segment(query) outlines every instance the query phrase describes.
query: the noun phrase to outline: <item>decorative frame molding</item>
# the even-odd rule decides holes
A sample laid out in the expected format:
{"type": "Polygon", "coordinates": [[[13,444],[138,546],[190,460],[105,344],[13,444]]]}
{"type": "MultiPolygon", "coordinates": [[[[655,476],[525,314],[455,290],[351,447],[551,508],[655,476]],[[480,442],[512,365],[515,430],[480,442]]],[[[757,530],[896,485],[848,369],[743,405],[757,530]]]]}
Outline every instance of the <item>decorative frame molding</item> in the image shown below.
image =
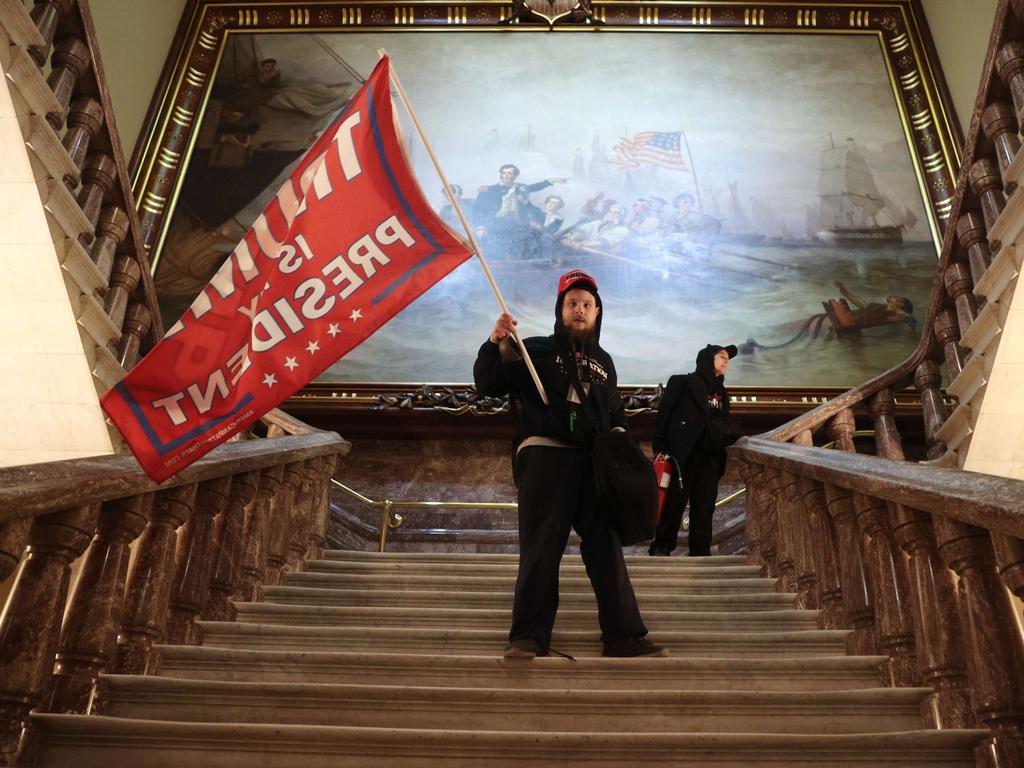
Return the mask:
{"type": "MultiPolygon", "coordinates": [[[[631,32],[872,35],[878,39],[903,128],[913,156],[915,172],[935,242],[940,242],[949,222],[961,158],[962,137],[919,0],[863,0],[859,2],[742,2],[671,0],[644,2],[629,0],[574,2],[579,14],[563,11],[564,0],[441,2],[434,0],[371,0],[348,2],[223,2],[216,0],[192,0],[186,9],[132,161],[132,183],[139,210],[143,243],[152,264],[166,232],[228,35],[259,32],[349,32],[426,31],[572,34],[631,32]],[[551,3],[553,13],[531,21],[523,12],[551,3]]],[[[368,409],[383,396],[415,389],[418,384],[313,384],[302,391],[293,401],[332,409],[339,402],[368,409]]],[[[739,409],[776,403],[788,414],[812,407],[834,393],[832,388],[752,388],[736,390],[739,409]]]]}

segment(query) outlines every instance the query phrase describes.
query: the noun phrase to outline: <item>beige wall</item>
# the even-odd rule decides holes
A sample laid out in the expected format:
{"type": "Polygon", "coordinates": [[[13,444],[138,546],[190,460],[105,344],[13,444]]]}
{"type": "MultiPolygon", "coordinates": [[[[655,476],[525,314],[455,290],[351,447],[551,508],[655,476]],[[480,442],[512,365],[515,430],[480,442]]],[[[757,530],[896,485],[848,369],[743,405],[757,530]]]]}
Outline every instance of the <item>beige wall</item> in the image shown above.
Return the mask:
{"type": "Polygon", "coordinates": [[[155,88],[187,0],[91,0],[90,5],[99,42],[100,55],[104,66],[111,100],[126,159],[130,158],[155,88]]]}
{"type": "Polygon", "coordinates": [[[931,30],[942,68],[949,86],[956,111],[965,135],[972,115],[974,101],[978,92],[985,55],[994,18],[997,0],[922,0],[928,24],[931,30]]]}

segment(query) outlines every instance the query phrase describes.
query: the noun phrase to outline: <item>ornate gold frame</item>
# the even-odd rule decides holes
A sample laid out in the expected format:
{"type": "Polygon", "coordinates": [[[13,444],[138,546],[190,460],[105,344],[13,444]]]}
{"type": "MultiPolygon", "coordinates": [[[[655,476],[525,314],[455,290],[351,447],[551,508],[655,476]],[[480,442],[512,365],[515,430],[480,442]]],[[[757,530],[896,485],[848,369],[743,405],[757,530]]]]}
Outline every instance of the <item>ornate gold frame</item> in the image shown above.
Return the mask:
{"type": "MultiPolygon", "coordinates": [[[[907,141],[913,152],[915,171],[935,243],[940,242],[949,220],[960,162],[961,135],[918,0],[884,0],[855,2],[743,2],[671,0],[644,2],[625,0],[582,2],[593,17],[580,23],[518,24],[523,4],[489,0],[453,4],[435,0],[331,2],[222,2],[215,0],[191,0],[183,19],[132,163],[132,183],[139,210],[144,245],[155,270],[167,224],[173,211],[227,35],[259,32],[466,31],[506,33],[608,33],[616,31],[693,33],[730,32],[754,34],[856,34],[877,36],[887,66],[889,78],[907,141]]],[[[313,384],[294,400],[327,408],[340,401],[351,406],[377,400],[379,395],[414,389],[416,385],[339,385],[313,384]]],[[[832,392],[816,388],[751,388],[736,391],[738,408],[756,401],[761,407],[773,402],[788,409],[812,406],[832,392]]],[[[538,8],[549,0],[530,0],[538,8]]]]}

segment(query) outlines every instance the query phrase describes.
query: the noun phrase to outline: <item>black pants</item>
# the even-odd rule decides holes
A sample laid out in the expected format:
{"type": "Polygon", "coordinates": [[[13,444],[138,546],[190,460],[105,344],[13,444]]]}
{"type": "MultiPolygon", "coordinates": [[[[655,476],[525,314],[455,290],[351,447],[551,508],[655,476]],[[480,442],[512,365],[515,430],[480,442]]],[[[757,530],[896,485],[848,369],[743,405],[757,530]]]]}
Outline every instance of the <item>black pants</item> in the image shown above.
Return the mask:
{"type": "Polygon", "coordinates": [[[650,549],[661,548],[673,551],[677,545],[677,538],[687,500],[690,504],[689,551],[690,556],[710,555],[712,534],[712,521],[722,468],[719,460],[701,451],[691,453],[681,468],[681,483],[678,469],[674,467],[662,517],[650,549]]]}
{"type": "Polygon", "coordinates": [[[618,535],[595,510],[593,472],[589,453],[581,449],[540,446],[531,446],[520,450],[517,460],[520,559],[514,598],[513,618],[509,641],[531,637],[548,647],[559,601],[559,566],[572,527],[581,537],[581,556],[596,596],[603,641],[610,642],[629,636],[642,637],[647,631],[642,621],[624,561],[618,535]]]}

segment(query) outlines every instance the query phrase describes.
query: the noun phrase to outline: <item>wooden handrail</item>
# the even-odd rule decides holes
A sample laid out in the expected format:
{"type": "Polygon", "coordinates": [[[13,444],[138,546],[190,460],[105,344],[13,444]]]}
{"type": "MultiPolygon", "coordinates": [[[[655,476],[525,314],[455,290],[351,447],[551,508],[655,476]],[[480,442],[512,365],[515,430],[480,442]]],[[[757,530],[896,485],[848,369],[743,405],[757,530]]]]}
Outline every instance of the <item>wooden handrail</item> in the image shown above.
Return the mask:
{"type": "Polygon", "coordinates": [[[131,455],[106,455],[0,469],[0,525],[9,521],[62,511],[104,501],[149,493],[294,462],[300,462],[329,455],[347,455],[351,445],[334,432],[318,432],[305,435],[280,437],[269,440],[251,440],[223,445],[163,483],[158,484],[149,479],[131,455]]]}
{"type": "Polygon", "coordinates": [[[827,483],[892,503],[899,504],[1006,535],[1024,538],[1024,481],[953,469],[947,469],[871,456],[784,443],[756,437],[741,439],[728,450],[735,458],[823,483],[827,483]]]}

